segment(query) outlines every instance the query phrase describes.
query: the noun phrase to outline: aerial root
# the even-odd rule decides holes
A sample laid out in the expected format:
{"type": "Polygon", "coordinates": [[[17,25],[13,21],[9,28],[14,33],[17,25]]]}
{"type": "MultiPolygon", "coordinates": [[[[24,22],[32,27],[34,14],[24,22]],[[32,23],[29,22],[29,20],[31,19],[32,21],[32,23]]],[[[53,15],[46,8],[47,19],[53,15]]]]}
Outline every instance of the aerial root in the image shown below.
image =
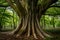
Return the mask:
{"type": "Polygon", "coordinates": [[[21,35],[26,29],[27,28],[28,20],[28,15],[27,18],[26,16],[24,20],[23,18],[23,23],[21,28],[18,33],[21,35]]]}
{"type": "Polygon", "coordinates": [[[36,33],[35,34],[35,30],[34,26],[35,28],[34,23],[32,18],[32,33],[35,39],[38,39],[36,33]]]}
{"type": "Polygon", "coordinates": [[[17,28],[9,33],[11,35],[12,35],[16,34],[19,30],[21,27],[22,23],[23,25],[22,21],[23,23],[23,19],[21,17],[19,23],[20,24],[16,27],[17,28]]]}
{"type": "Polygon", "coordinates": [[[28,27],[28,32],[27,37],[31,36],[30,35],[30,28],[31,30],[30,23],[30,19],[32,18],[29,18],[28,27]]]}
{"type": "Polygon", "coordinates": [[[45,38],[43,34],[42,34],[38,28],[36,23],[35,22],[35,26],[37,34],[44,39],[45,38]]]}
{"type": "Polygon", "coordinates": [[[22,36],[25,35],[25,34],[28,35],[26,37],[30,37],[32,35],[35,39],[38,39],[38,36],[40,36],[42,39],[45,39],[45,37],[52,37],[44,32],[40,26],[37,16],[36,19],[34,19],[34,16],[32,16],[30,17],[30,16],[27,16],[21,19],[22,22],[20,24],[13,32],[10,33],[13,34],[16,33],[16,37],[22,36]],[[22,25],[21,25],[22,24],[22,25]],[[27,34],[26,33],[27,33],[27,34]]]}
{"type": "Polygon", "coordinates": [[[38,26],[37,26],[42,34],[46,37],[51,37],[49,38],[53,37],[44,32],[40,26],[39,21],[38,22],[37,18],[36,16],[36,21],[38,26]]]}

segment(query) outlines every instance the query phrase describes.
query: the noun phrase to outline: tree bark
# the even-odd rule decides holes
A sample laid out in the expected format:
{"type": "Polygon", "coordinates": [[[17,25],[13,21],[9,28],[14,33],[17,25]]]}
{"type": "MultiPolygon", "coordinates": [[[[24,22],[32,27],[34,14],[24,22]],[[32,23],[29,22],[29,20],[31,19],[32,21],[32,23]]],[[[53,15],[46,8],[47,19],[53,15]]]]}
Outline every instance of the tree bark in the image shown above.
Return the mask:
{"type": "Polygon", "coordinates": [[[20,26],[19,24],[18,28],[15,29],[12,33],[12,34],[16,34],[17,36],[15,37],[22,36],[26,35],[26,37],[30,38],[28,37],[32,36],[36,39],[38,39],[38,35],[40,38],[41,39],[45,39],[45,37],[51,37],[51,36],[45,33],[40,26],[40,20],[39,22],[40,17],[38,20],[38,15],[36,14],[37,15],[31,14],[32,15],[27,15],[22,18],[21,21],[20,26]]]}
{"type": "Polygon", "coordinates": [[[28,0],[27,4],[28,2],[28,8],[27,9],[29,10],[27,10],[24,8],[23,7],[19,1],[21,0],[16,0],[18,1],[14,0],[14,1],[16,5],[15,5],[10,1],[12,0],[7,0],[10,4],[15,10],[20,18],[21,20],[20,21],[19,25],[15,30],[10,33],[12,34],[16,34],[18,36],[22,36],[26,35],[26,37],[28,37],[32,36],[36,39],[40,38],[39,37],[43,39],[45,39],[45,37],[49,36],[47,37],[51,37],[51,36],[44,32],[40,26],[40,19],[41,17],[49,7],[52,3],[56,2],[58,0],[42,0],[40,5],[37,5],[38,1],[39,0],[28,0]],[[14,7],[14,6],[15,6],[16,7],[14,7]],[[20,17],[20,16],[21,16],[22,17],[20,17]]]}

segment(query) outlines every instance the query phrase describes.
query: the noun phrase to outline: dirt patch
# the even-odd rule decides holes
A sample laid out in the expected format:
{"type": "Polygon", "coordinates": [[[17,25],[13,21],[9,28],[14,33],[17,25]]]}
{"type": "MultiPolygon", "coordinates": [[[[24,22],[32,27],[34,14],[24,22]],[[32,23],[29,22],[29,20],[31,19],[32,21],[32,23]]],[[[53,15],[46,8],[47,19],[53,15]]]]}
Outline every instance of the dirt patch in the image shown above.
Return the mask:
{"type": "Polygon", "coordinates": [[[14,36],[16,35],[12,35],[4,34],[0,33],[0,40],[43,40],[39,38],[41,37],[38,38],[40,39],[36,39],[32,37],[32,36],[28,38],[23,36],[21,38],[20,36],[18,37],[14,36]]]}

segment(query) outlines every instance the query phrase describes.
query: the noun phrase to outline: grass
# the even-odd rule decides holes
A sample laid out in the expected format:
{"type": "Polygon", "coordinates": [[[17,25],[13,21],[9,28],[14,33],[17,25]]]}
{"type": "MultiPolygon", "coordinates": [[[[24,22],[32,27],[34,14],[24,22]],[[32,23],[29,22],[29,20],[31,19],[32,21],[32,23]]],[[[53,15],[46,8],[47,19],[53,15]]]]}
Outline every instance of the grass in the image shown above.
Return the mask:
{"type": "Polygon", "coordinates": [[[53,38],[49,38],[47,36],[45,40],[60,40],[60,28],[49,28],[51,29],[47,28],[49,29],[44,29],[44,31],[48,33],[48,34],[53,36],[53,38]]]}

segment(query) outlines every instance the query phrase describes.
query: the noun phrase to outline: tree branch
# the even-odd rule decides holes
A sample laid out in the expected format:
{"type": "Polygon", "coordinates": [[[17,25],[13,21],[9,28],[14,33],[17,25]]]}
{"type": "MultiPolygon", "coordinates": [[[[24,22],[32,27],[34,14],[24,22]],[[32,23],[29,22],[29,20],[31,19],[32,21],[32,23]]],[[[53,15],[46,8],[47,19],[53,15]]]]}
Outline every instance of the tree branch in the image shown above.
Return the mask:
{"type": "Polygon", "coordinates": [[[41,5],[42,7],[46,9],[47,8],[54,3],[58,1],[59,0],[42,0],[41,5]]]}
{"type": "Polygon", "coordinates": [[[6,0],[10,5],[17,13],[19,17],[21,16],[20,12],[16,5],[14,5],[14,2],[13,4],[11,0],[6,0]]]}
{"type": "Polygon", "coordinates": [[[38,7],[39,13],[39,14],[41,17],[50,6],[51,5],[59,0],[42,0],[40,5],[38,6],[39,8],[38,7]]]}
{"type": "Polygon", "coordinates": [[[52,5],[54,6],[49,6],[51,7],[49,8],[54,7],[60,8],[60,6],[58,6],[52,5]]]}
{"type": "Polygon", "coordinates": [[[8,7],[10,5],[4,5],[0,4],[0,7],[8,7]]]}
{"type": "Polygon", "coordinates": [[[20,2],[20,0],[14,0],[15,3],[17,7],[21,13],[21,16],[25,16],[23,15],[27,14],[27,12],[25,8],[24,8],[20,2]]]}

